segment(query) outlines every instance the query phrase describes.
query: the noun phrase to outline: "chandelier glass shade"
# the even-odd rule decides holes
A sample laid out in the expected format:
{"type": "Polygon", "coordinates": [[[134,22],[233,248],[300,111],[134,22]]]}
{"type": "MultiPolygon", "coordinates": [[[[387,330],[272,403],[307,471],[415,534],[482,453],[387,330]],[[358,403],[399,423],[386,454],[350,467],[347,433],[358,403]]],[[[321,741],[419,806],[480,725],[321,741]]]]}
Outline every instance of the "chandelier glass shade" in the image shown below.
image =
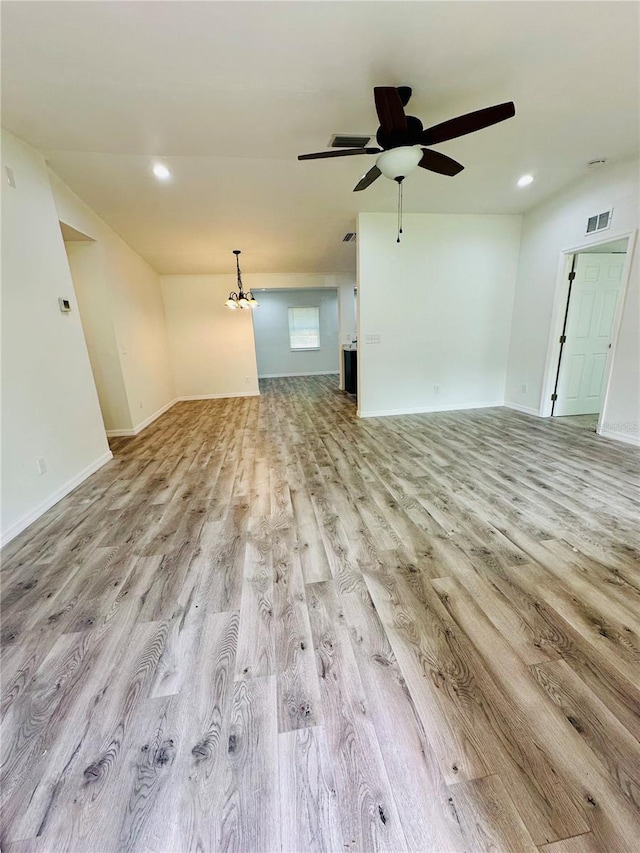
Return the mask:
{"type": "Polygon", "coordinates": [[[242,309],[255,309],[259,304],[253,295],[251,291],[244,291],[239,264],[239,260],[240,250],[232,250],[236,257],[237,273],[237,292],[231,291],[225,304],[230,310],[242,309]]]}

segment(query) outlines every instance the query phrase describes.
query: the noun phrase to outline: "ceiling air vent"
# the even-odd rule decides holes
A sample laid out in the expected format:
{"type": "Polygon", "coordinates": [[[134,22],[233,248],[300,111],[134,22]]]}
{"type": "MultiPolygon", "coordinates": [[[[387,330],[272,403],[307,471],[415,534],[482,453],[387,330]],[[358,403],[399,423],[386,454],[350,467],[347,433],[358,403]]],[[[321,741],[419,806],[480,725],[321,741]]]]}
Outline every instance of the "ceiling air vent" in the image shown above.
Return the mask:
{"type": "Polygon", "coordinates": [[[332,137],[329,143],[330,147],[343,148],[359,148],[367,146],[371,138],[371,135],[343,135],[337,134],[332,137]]]}
{"type": "Polygon", "coordinates": [[[346,233],[342,240],[342,242],[348,243],[353,242],[355,242],[357,236],[355,232],[349,232],[347,233],[346,233]]]}
{"type": "Polygon", "coordinates": [[[609,228],[611,224],[613,208],[599,214],[589,217],[586,228],[586,234],[592,234],[609,228]]]}

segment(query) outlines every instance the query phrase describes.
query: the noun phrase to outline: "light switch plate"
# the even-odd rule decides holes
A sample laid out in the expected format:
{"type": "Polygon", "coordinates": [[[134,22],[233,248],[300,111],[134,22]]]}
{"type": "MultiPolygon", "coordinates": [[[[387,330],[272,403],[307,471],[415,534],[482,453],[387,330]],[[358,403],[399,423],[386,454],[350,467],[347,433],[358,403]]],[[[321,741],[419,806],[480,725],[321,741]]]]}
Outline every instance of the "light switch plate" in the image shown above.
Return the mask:
{"type": "Polygon", "coordinates": [[[365,336],[365,344],[377,344],[381,343],[381,334],[369,334],[365,336]]]}

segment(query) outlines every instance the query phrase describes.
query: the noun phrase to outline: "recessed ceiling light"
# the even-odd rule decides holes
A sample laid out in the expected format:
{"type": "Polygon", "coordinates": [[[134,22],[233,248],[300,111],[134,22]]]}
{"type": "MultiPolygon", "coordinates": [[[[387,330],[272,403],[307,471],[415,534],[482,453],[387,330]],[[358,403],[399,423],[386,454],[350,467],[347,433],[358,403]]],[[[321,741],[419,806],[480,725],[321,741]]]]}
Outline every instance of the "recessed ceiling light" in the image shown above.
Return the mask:
{"type": "Polygon", "coordinates": [[[522,176],[518,179],[517,184],[520,187],[524,187],[530,185],[534,180],[533,175],[527,174],[522,176]]]}
{"type": "Polygon", "coordinates": [[[165,180],[169,178],[171,174],[168,168],[163,164],[158,162],[154,164],[153,168],[153,172],[156,177],[161,180],[165,180]]]}

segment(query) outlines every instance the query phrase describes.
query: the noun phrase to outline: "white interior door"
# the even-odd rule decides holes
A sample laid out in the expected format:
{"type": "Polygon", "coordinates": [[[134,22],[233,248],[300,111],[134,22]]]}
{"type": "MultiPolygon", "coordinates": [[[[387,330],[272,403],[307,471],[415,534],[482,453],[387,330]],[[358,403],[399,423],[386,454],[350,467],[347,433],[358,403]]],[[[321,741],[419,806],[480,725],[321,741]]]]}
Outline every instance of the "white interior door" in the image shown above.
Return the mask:
{"type": "Polygon", "coordinates": [[[622,285],[622,275],[625,262],[625,253],[597,254],[585,253],[577,256],[566,327],[566,341],[563,348],[554,415],[599,414],[605,390],[604,384],[613,332],[621,305],[622,285]]]}

